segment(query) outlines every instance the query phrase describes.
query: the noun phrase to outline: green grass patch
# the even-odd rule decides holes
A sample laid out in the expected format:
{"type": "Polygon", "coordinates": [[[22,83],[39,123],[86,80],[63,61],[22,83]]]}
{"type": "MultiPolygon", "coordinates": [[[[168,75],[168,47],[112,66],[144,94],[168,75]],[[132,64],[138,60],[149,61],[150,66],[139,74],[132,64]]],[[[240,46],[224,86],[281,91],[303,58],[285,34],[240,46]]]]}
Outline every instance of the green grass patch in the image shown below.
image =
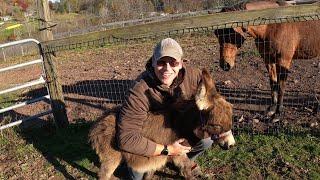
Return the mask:
{"type": "Polygon", "coordinates": [[[4,108],[8,107],[16,103],[17,99],[19,98],[18,94],[14,93],[10,93],[8,94],[0,95],[0,107],[1,109],[4,108]]]}
{"type": "MultiPolygon", "coordinates": [[[[32,172],[36,178],[40,173],[49,174],[56,176],[66,176],[62,174],[71,174],[75,177],[83,177],[91,179],[96,175],[91,171],[95,171],[95,165],[98,161],[97,157],[87,141],[87,136],[91,123],[72,124],[68,127],[64,129],[56,129],[53,123],[48,123],[50,124],[42,128],[32,129],[23,131],[17,128],[10,128],[3,131],[2,136],[0,135],[1,152],[5,154],[8,159],[14,160],[24,165],[22,168],[21,177],[25,174],[30,174],[31,165],[36,166],[28,163],[29,162],[42,162],[42,166],[40,163],[38,169],[39,172],[32,172]]],[[[13,174],[4,174],[3,177],[11,177],[13,174]]],[[[18,166],[13,163],[12,166],[18,166]]]]}
{"type": "Polygon", "coordinates": [[[314,137],[309,135],[301,136],[290,136],[283,134],[277,136],[267,135],[256,135],[254,136],[242,134],[236,138],[237,143],[236,147],[228,151],[222,151],[218,146],[209,151],[203,156],[199,157],[199,163],[205,168],[217,175],[217,178],[246,179],[249,177],[256,179],[263,177],[270,179],[279,178],[302,179],[320,176],[320,166],[319,162],[320,154],[320,143],[318,137],[314,137]]]}
{"type": "Polygon", "coordinates": [[[13,29],[9,30],[6,30],[4,29],[0,31],[0,42],[4,42],[5,41],[11,36],[14,34],[14,30],[13,29]]]}
{"type": "MultiPolygon", "coordinates": [[[[237,146],[227,151],[222,150],[216,145],[198,158],[198,162],[206,173],[212,174],[218,179],[315,179],[319,179],[320,175],[320,143],[319,137],[305,134],[285,135],[286,134],[272,135],[257,135],[241,134],[236,137],[237,146]]],[[[92,179],[96,178],[96,174],[98,167],[98,157],[87,142],[87,136],[92,123],[80,122],[63,129],[58,129],[52,124],[42,128],[23,132],[17,129],[13,129],[5,130],[2,136],[0,136],[0,150],[12,158],[23,162],[27,156],[27,161],[36,161],[37,157],[41,157],[47,161],[41,165],[39,172],[34,172],[35,175],[44,172],[48,174],[52,173],[56,176],[65,176],[66,171],[74,177],[92,179]]],[[[27,163],[23,163],[24,165],[22,174],[30,171],[27,163]]],[[[6,174],[2,177],[10,177],[10,174],[6,174]]]]}

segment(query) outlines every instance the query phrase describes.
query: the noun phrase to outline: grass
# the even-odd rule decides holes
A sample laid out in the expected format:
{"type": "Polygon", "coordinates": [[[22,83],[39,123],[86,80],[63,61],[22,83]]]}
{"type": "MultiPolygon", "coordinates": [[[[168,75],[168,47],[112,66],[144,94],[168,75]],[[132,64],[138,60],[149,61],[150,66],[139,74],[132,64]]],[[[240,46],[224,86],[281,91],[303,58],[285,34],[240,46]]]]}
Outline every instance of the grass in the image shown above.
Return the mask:
{"type": "MultiPolygon", "coordinates": [[[[319,179],[320,175],[320,143],[319,137],[305,134],[287,135],[283,134],[275,135],[255,135],[241,134],[236,137],[237,145],[233,149],[226,151],[221,150],[219,147],[215,146],[204,154],[198,160],[205,172],[213,174],[217,179],[256,179],[262,177],[268,179],[319,179]]],[[[64,129],[56,129],[54,125],[50,124],[42,128],[24,132],[16,128],[3,131],[0,137],[1,153],[7,156],[5,158],[18,163],[10,163],[9,169],[21,168],[21,171],[15,176],[33,179],[42,176],[46,177],[76,178],[95,179],[98,168],[98,158],[87,142],[87,136],[91,123],[85,122],[73,124],[64,129]],[[40,164],[27,163],[31,161],[40,164]]],[[[12,171],[4,171],[0,176],[3,179],[13,176],[12,171]]],[[[0,158],[0,171],[1,169],[1,156],[0,158]]]]}
{"type": "Polygon", "coordinates": [[[16,103],[16,101],[19,97],[17,93],[10,93],[8,94],[0,95],[0,107],[1,109],[4,108],[8,107],[16,103]]]}
{"type": "Polygon", "coordinates": [[[255,179],[260,177],[264,177],[268,179],[279,179],[283,178],[288,179],[318,179],[320,176],[320,166],[319,162],[320,154],[320,145],[318,137],[316,137],[309,135],[303,135],[291,136],[283,134],[280,134],[276,136],[270,135],[257,135],[253,136],[245,134],[242,134],[237,137],[237,147],[228,151],[222,151],[217,147],[214,148],[199,159],[200,164],[205,168],[215,167],[211,170],[215,173],[220,171],[218,169],[225,169],[225,171],[216,174],[217,177],[235,179],[246,179],[250,177],[255,179]]]}
{"type": "Polygon", "coordinates": [[[7,30],[3,29],[0,33],[0,42],[4,42],[5,41],[11,36],[14,34],[14,30],[13,29],[9,30],[7,30]]]}
{"type": "MultiPolygon", "coordinates": [[[[16,177],[23,177],[29,179],[33,179],[41,175],[45,177],[55,176],[62,177],[72,177],[95,178],[95,173],[90,172],[95,169],[94,165],[98,162],[95,153],[91,149],[87,142],[87,136],[90,125],[89,123],[83,124],[74,124],[64,129],[59,130],[51,123],[47,126],[39,129],[35,129],[24,132],[17,128],[4,130],[0,136],[1,154],[5,154],[5,158],[19,163],[24,165],[20,167],[16,163],[12,163],[7,169],[7,172],[1,175],[6,179],[13,176],[13,171],[18,168],[23,171],[16,177]],[[33,164],[29,162],[38,162],[39,164],[33,164]]],[[[1,169],[1,156],[0,158],[0,171],[1,169]]]]}

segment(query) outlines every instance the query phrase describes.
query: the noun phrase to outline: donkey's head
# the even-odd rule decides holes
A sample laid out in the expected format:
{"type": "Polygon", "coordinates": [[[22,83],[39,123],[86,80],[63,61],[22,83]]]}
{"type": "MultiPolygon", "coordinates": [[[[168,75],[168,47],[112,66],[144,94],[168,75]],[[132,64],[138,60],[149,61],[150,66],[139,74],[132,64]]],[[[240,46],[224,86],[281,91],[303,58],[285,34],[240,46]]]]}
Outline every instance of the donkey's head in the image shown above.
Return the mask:
{"type": "Polygon", "coordinates": [[[199,108],[200,112],[201,126],[196,129],[195,133],[199,138],[203,138],[210,137],[220,145],[224,149],[228,149],[232,146],[235,145],[235,141],[231,131],[232,127],[232,115],[233,113],[232,108],[233,108],[232,104],[226,101],[223,96],[218,93],[215,87],[215,83],[209,72],[205,69],[203,69],[202,74],[202,80],[198,88],[198,91],[195,98],[198,109],[199,108]]]}

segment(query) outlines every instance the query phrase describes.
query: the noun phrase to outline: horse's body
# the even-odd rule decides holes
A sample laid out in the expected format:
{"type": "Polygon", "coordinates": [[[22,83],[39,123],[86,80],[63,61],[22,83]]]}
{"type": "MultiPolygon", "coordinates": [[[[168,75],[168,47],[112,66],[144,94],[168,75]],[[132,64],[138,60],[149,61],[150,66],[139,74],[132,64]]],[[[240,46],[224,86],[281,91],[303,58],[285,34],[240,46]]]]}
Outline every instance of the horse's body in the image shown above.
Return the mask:
{"type": "MultiPolygon", "coordinates": [[[[268,110],[268,115],[271,116],[281,112],[283,108],[283,97],[285,89],[285,85],[292,62],[293,59],[308,59],[320,56],[320,20],[315,21],[311,21],[287,23],[251,26],[240,28],[216,30],[215,34],[218,36],[220,45],[220,67],[227,71],[231,69],[235,64],[236,55],[238,48],[240,48],[247,34],[251,35],[255,40],[256,46],[261,56],[264,60],[269,76],[271,89],[272,103],[268,110]]],[[[265,1],[261,1],[259,2],[255,2],[244,4],[241,7],[247,10],[263,9],[268,8],[275,8],[281,6],[275,2],[265,1]]],[[[241,10],[236,8],[229,8],[222,11],[230,11],[241,10]]]]}
{"type": "MultiPolygon", "coordinates": [[[[216,92],[214,82],[207,71],[203,71],[202,83],[199,85],[195,103],[197,105],[182,113],[176,113],[167,112],[156,114],[151,113],[143,126],[141,134],[145,137],[159,144],[171,144],[180,138],[184,138],[192,145],[197,140],[226,132],[231,132],[232,122],[232,105],[216,92]]],[[[126,161],[128,166],[132,168],[134,171],[143,173],[150,172],[157,170],[164,166],[166,162],[171,161],[178,166],[182,174],[188,179],[195,179],[194,175],[191,171],[193,164],[185,154],[178,156],[158,156],[146,157],[125,152],[118,149],[115,138],[115,128],[116,114],[111,114],[104,119],[96,123],[91,130],[89,136],[92,146],[98,155],[101,163],[99,174],[99,179],[109,179],[121,161],[126,161]]],[[[228,133],[228,135],[217,139],[219,145],[228,148],[235,143],[232,134],[228,133]]]]}

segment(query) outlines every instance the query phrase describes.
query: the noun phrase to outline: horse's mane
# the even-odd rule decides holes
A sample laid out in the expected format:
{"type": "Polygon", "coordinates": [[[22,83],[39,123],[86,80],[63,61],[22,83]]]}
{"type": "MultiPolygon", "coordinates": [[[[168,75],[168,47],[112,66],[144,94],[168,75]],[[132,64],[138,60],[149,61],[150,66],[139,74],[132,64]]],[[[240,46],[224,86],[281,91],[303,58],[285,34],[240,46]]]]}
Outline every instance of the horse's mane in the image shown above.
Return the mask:
{"type": "Polygon", "coordinates": [[[246,5],[247,3],[263,1],[273,2],[279,4],[279,6],[283,6],[287,4],[284,0],[245,0],[243,1],[230,6],[226,6],[222,8],[221,12],[238,11],[246,10],[246,5]]]}

